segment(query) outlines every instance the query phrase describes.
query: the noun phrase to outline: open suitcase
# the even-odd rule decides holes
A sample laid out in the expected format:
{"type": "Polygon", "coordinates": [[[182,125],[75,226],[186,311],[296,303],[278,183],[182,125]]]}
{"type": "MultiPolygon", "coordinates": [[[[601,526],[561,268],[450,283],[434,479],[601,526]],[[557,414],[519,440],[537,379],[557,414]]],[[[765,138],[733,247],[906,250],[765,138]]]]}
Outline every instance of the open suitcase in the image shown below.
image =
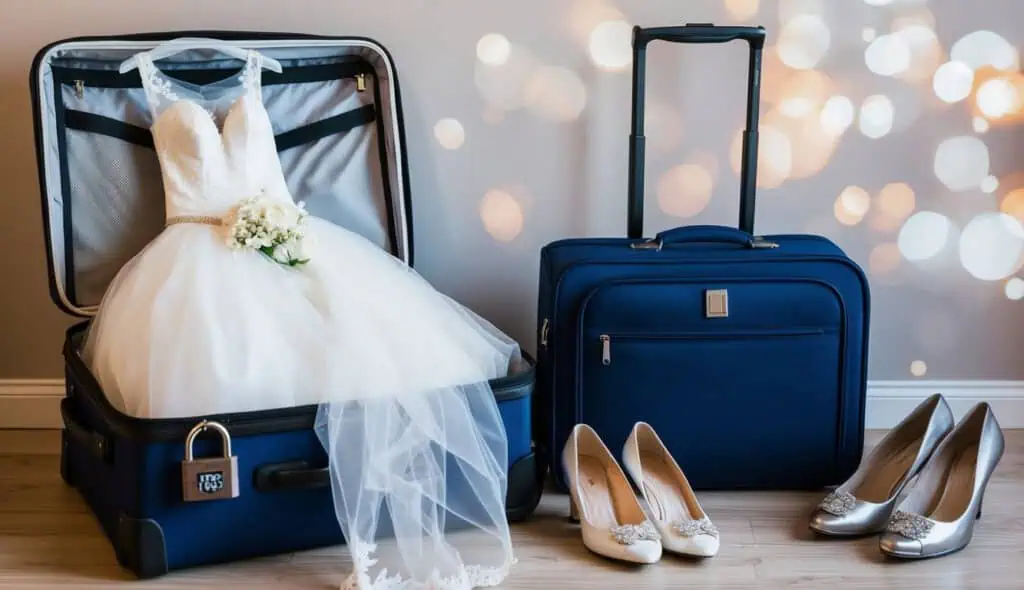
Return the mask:
{"type": "MultiPolygon", "coordinates": [[[[282,62],[282,73],[263,71],[263,97],[274,127],[278,150],[291,192],[315,215],[358,232],[411,265],[413,259],[410,192],[399,86],[395,64],[384,47],[367,38],[233,32],[185,32],[67,39],[44,47],[36,56],[30,74],[45,233],[52,299],[63,312],[86,320],[68,329],[64,347],[67,394],[61,405],[63,419],[61,472],[65,481],[79,490],[114,546],[119,563],[142,578],[154,577],[176,569],[344,543],[334,510],[324,451],[313,429],[317,406],[173,419],[137,419],[114,410],[78,354],[90,317],[118,269],[164,228],[163,189],[138,70],[119,74],[121,60],[177,37],[213,37],[259,51],[282,62]],[[220,456],[223,448],[216,424],[225,428],[236,462],[238,497],[214,501],[184,501],[182,467],[189,433],[203,421],[216,423],[194,442],[195,459],[220,456]]],[[[542,475],[533,457],[530,421],[533,369],[531,360],[523,370],[492,382],[508,438],[509,466],[507,514],[511,522],[527,518],[539,502],[542,475]]],[[[215,52],[191,50],[161,62],[161,69],[191,83],[211,83],[237,72],[242,62],[215,52]]]]}
{"type": "Polygon", "coordinates": [[[838,246],[822,236],[753,234],[761,57],[766,32],[762,27],[691,25],[634,29],[632,129],[629,156],[628,237],[564,239],[545,245],[541,255],[538,310],[537,389],[534,398],[538,448],[564,490],[566,483],[559,452],[576,423],[587,423],[613,448],[621,448],[637,420],[653,425],[695,489],[805,489],[837,484],[849,477],[859,464],[863,448],[870,296],[866,275],[838,246]],[[681,43],[724,43],[740,39],[749,45],[746,127],[743,143],[739,226],[682,226],[643,239],[645,57],[647,45],[655,41],[681,43]]]}

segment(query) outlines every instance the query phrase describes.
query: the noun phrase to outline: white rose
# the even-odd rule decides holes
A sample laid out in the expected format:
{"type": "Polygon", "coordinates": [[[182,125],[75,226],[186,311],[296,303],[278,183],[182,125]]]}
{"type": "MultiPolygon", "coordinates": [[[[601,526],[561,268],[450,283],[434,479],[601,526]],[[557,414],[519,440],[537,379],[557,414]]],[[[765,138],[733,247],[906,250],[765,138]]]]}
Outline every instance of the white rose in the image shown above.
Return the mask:
{"type": "Polygon", "coordinates": [[[289,263],[291,259],[291,255],[287,246],[287,244],[281,244],[274,248],[272,256],[274,260],[280,263],[285,264],[289,263]]]}

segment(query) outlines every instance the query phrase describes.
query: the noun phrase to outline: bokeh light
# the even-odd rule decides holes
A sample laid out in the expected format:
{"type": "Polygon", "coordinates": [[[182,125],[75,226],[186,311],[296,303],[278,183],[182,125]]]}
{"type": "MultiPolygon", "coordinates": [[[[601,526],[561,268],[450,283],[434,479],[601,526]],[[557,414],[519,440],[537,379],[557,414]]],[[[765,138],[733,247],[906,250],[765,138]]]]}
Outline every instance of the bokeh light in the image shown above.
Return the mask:
{"type": "Polygon", "coordinates": [[[953,232],[952,222],[945,216],[939,213],[931,211],[919,211],[908,218],[899,232],[897,244],[903,257],[909,261],[916,262],[928,260],[936,256],[946,247],[953,232]]]}
{"type": "Polygon", "coordinates": [[[978,87],[976,95],[976,102],[980,112],[990,119],[997,119],[1012,113],[1020,108],[1021,102],[1021,97],[1018,90],[1012,82],[1004,78],[994,78],[984,82],[978,87]]]}
{"type": "Polygon", "coordinates": [[[840,194],[837,198],[833,208],[836,219],[844,225],[851,226],[860,223],[868,212],[870,207],[870,194],[864,189],[857,186],[847,186],[840,194]]]}
{"type": "Polygon", "coordinates": [[[926,375],[928,369],[925,361],[919,360],[913,360],[910,365],[910,371],[913,376],[918,377],[922,377],[926,375]]]}
{"type": "Polygon", "coordinates": [[[972,120],[972,127],[976,133],[985,133],[990,127],[988,120],[983,117],[979,116],[975,116],[972,120]]]}
{"type": "Polygon", "coordinates": [[[982,180],[980,187],[982,191],[987,194],[992,194],[998,189],[999,185],[999,181],[997,177],[993,175],[989,175],[982,180]]]}
{"type": "Polygon", "coordinates": [[[587,94],[584,84],[576,73],[566,68],[555,66],[542,66],[536,70],[527,83],[525,89],[525,104],[542,117],[555,122],[569,122],[578,118],[586,106],[587,94]]]}
{"type": "Polygon", "coordinates": [[[974,72],[967,64],[957,61],[949,61],[938,67],[933,77],[933,89],[937,97],[941,100],[948,103],[956,103],[968,97],[972,89],[974,77],[974,72]]]}
{"type": "Polygon", "coordinates": [[[877,275],[883,275],[891,273],[899,268],[901,259],[901,255],[896,243],[886,242],[877,245],[871,250],[868,260],[868,271],[877,275]]]}
{"type": "Polygon", "coordinates": [[[683,136],[683,120],[676,108],[660,100],[651,98],[647,101],[645,121],[646,149],[652,152],[665,153],[673,151],[681,143],[683,136]]]}
{"type": "Polygon", "coordinates": [[[1013,216],[1024,224],[1024,188],[1018,188],[1011,191],[1005,196],[1000,204],[1000,210],[1004,213],[1013,216]]]}
{"type": "Polygon", "coordinates": [[[862,40],[869,43],[874,40],[877,36],[877,32],[874,28],[870,27],[866,27],[862,29],[862,40]]]}
{"type": "Polygon", "coordinates": [[[915,193],[910,185],[900,182],[886,184],[876,196],[872,209],[873,213],[870,226],[877,231],[893,231],[900,227],[907,218],[914,211],[916,204],[915,193]]]}
{"type": "Polygon", "coordinates": [[[865,63],[869,70],[876,74],[883,76],[894,76],[909,69],[911,62],[911,50],[909,44],[902,34],[889,34],[876,37],[866,49],[864,55],[865,63]]]}
{"type": "Polygon", "coordinates": [[[841,95],[837,95],[831,97],[827,100],[822,108],[819,116],[822,129],[832,137],[837,137],[843,134],[854,121],[856,114],[855,107],[852,101],[848,98],[841,95]]]}
{"type": "Polygon", "coordinates": [[[891,99],[884,95],[873,95],[866,98],[860,107],[859,128],[862,134],[869,138],[876,139],[885,136],[892,130],[895,112],[891,99]]]}
{"type": "Polygon", "coordinates": [[[1005,213],[985,212],[978,215],[968,222],[961,233],[959,245],[960,261],[966,271],[976,279],[987,281],[1003,280],[1013,274],[1019,269],[1024,249],[1024,228],[1016,218],[1005,213]]]}
{"type": "Polygon", "coordinates": [[[659,180],[657,188],[657,197],[659,206],[666,214],[681,218],[687,218],[695,216],[705,208],[710,200],[712,193],[714,181],[712,172],[702,165],[694,163],[686,163],[672,168],[665,172],[659,180]]]}
{"type": "Polygon", "coordinates": [[[480,210],[480,215],[486,230],[494,239],[504,242],[509,242],[513,240],[521,233],[524,223],[524,216],[521,206],[509,192],[499,189],[492,189],[487,192],[481,201],[480,210]]]}
{"type": "Polygon", "coordinates": [[[632,25],[622,20],[603,21],[595,27],[589,37],[589,50],[591,58],[595,65],[606,71],[621,71],[627,69],[632,61],[632,25]]]}
{"type": "Polygon", "coordinates": [[[935,153],[934,162],[934,172],[940,181],[949,189],[955,191],[964,191],[978,188],[989,173],[989,155],[988,148],[979,138],[971,136],[960,136],[947,139],[941,142],[935,153]]]}
{"type": "Polygon", "coordinates": [[[747,20],[752,18],[757,15],[759,8],[760,0],[725,0],[725,8],[733,19],[740,20],[747,20]]]}
{"type": "Polygon", "coordinates": [[[492,66],[500,66],[507,62],[511,51],[511,45],[509,41],[505,36],[495,33],[491,33],[480,38],[476,46],[477,57],[481,63],[492,66]]]}
{"type": "Polygon", "coordinates": [[[458,120],[451,118],[445,118],[438,121],[434,127],[434,134],[435,138],[442,147],[446,149],[453,150],[457,149],[463,145],[465,138],[465,134],[463,126],[458,120]]]}
{"type": "Polygon", "coordinates": [[[1005,283],[1004,290],[1005,295],[1008,299],[1016,301],[1024,298],[1024,279],[1017,277],[1012,277],[1005,283]]]}
{"type": "Polygon", "coordinates": [[[979,30],[966,35],[954,43],[950,50],[950,59],[963,63],[975,70],[986,66],[990,66],[998,70],[1009,71],[1017,70],[1019,66],[1019,55],[1017,49],[1006,39],[994,32],[986,30],[979,30]]]}
{"type": "Polygon", "coordinates": [[[821,60],[827,52],[831,43],[831,32],[821,17],[811,14],[800,14],[785,22],[779,34],[777,50],[783,63],[794,69],[810,69],[815,67],[821,60]]]}
{"type": "Polygon", "coordinates": [[[906,21],[894,26],[894,35],[902,40],[908,50],[908,66],[896,74],[899,78],[913,82],[918,82],[930,79],[943,58],[943,50],[938,38],[931,25],[915,20],[906,21]]]}

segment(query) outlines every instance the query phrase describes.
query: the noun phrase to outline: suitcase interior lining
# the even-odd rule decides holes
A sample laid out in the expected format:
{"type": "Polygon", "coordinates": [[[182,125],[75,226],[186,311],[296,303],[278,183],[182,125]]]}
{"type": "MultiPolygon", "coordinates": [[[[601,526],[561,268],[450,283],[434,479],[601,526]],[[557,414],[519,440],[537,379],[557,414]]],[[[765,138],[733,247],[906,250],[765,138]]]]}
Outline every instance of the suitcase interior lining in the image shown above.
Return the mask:
{"type": "MultiPolygon", "coordinates": [[[[66,312],[86,317],[92,314],[115,273],[163,229],[164,213],[162,181],[149,127],[151,120],[137,70],[121,75],[115,70],[122,59],[158,43],[121,42],[132,49],[108,41],[58,44],[43,57],[34,69],[41,174],[52,288],[55,301],[66,312]]],[[[379,47],[366,42],[333,40],[319,46],[281,47],[282,41],[241,43],[282,61],[283,73],[263,71],[263,100],[273,123],[278,150],[291,192],[314,214],[356,232],[406,261],[411,263],[411,231],[408,212],[407,175],[400,143],[397,91],[391,62],[379,47]]],[[[158,62],[162,72],[193,83],[211,83],[238,72],[239,60],[204,58],[198,50],[158,62]]]]}

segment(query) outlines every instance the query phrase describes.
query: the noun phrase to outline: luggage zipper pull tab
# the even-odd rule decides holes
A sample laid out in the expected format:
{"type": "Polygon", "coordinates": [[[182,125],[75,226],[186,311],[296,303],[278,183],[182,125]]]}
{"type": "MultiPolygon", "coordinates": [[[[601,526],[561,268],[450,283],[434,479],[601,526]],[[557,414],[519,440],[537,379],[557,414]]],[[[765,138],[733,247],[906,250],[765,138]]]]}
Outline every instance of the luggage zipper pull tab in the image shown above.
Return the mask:
{"type": "Polygon", "coordinates": [[[602,334],[600,337],[600,341],[602,342],[602,364],[606,366],[610,365],[611,361],[610,336],[602,334]]]}
{"type": "Polygon", "coordinates": [[[84,97],[84,80],[74,80],[74,89],[76,97],[80,100],[84,97]]]}
{"type": "Polygon", "coordinates": [[[540,344],[542,347],[546,347],[548,343],[549,319],[545,318],[542,324],[540,336],[540,344]]]}
{"type": "Polygon", "coordinates": [[[366,75],[361,73],[356,75],[355,80],[356,78],[356,87],[358,92],[364,92],[366,89],[366,75]]]}

